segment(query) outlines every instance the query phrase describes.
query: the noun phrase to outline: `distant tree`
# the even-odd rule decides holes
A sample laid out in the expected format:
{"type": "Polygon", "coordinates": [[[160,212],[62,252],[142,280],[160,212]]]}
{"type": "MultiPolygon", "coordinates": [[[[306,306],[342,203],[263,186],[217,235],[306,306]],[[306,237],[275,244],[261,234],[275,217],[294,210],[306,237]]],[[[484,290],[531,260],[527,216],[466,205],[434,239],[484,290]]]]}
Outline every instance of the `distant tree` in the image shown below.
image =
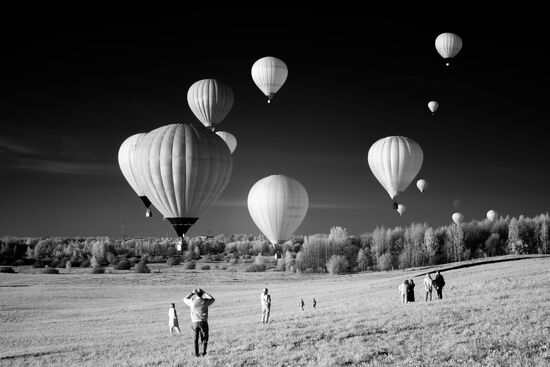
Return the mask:
{"type": "Polygon", "coordinates": [[[511,254],[524,254],[526,247],[521,239],[520,240],[519,233],[518,222],[516,218],[512,218],[509,224],[508,233],[508,242],[507,240],[508,248],[508,252],[511,254]]]}
{"type": "Polygon", "coordinates": [[[378,258],[378,265],[381,271],[387,271],[392,270],[393,266],[393,259],[391,254],[390,253],[386,253],[384,254],[378,258]]]}
{"type": "Polygon", "coordinates": [[[539,230],[539,243],[540,253],[544,254],[548,253],[548,245],[549,239],[548,226],[546,222],[547,221],[542,221],[539,230]]]}
{"type": "Polygon", "coordinates": [[[333,255],[329,260],[327,264],[327,269],[331,275],[341,274],[346,273],[349,271],[349,264],[346,258],[342,255],[333,255]]]}
{"type": "Polygon", "coordinates": [[[453,237],[455,256],[455,261],[461,261],[462,259],[462,255],[464,251],[464,232],[461,225],[456,225],[453,237]]]}
{"type": "Polygon", "coordinates": [[[34,249],[30,247],[32,246],[27,246],[26,255],[26,257],[30,259],[34,258],[34,249]]]}
{"type": "Polygon", "coordinates": [[[489,237],[485,242],[484,246],[486,251],[489,256],[494,256],[498,254],[498,250],[500,245],[500,235],[497,233],[492,233],[489,237]]]}
{"type": "Polygon", "coordinates": [[[348,238],[348,234],[346,229],[342,227],[338,226],[337,226],[330,228],[329,241],[340,242],[345,242],[348,238]]]}
{"type": "Polygon", "coordinates": [[[360,249],[357,256],[357,261],[358,267],[362,270],[360,271],[365,271],[367,268],[368,270],[369,262],[369,255],[368,251],[364,250],[365,249],[360,249]]]}
{"type": "Polygon", "coordinates": [[[429,258],[429,262],[433,265],[435,256],[437,251],[437,245],[435,236],[434,231],[431,227],[428,227],[424,233],[424,246],[427,254],[429,258]]]}

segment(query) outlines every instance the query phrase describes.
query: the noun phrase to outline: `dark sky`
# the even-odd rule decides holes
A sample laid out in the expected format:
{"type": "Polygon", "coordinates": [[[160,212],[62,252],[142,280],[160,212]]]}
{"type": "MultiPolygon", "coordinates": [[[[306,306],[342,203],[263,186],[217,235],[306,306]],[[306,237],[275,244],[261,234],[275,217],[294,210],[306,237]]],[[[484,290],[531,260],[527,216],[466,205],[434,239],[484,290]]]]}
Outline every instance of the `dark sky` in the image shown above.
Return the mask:
{"type": "Polygon", "coordinates": [[[231,182],[218,200],[187,234],[258,233],[245,205],[249,189],[257,180],[272,174],[284,174],[299,180],[309,193],[310,209],[297,234],[327,233],[333,225],[343,226],[354,235],[379,227],[422,222],[437,226],[449,223],[452,212],[461,211],[467,220],[484,218],[488,209],[514,216],[544,213],[550,204],[547,137],[548,119],[548,32],[541,15],[518,12],[512,17],[447,17],[443,16],[399,17],[350,10],[260,11],[255,16],[241,9],[143,10],[141,14],[115,13],[90,9],[42,9],[10,9],[2,12],[0,27],[2,50],[0,61],[0,235],[120,235],[122,221],[127,235],[175,235],[157,211],[152,219],[145,219],[143,206],[118,169],[117,149],[127,136],[171,123],[195,120],[186,100],[187,88],[202,78],[217,78],[233,87],[236,104],[218,129],[232,132],[238,139],[231,182]],[[431,182],[428,191],[422,196],[413,182],[401,199],[408,209],[401,218],[392,210],[390,198],[369,170],[366,158],[370,145],[388,135],[405,135],[417,141],[424,150],[424,163],[419,175],[431,182]],[[256,59],[269,55],[281,58],[289,66],[289,77],[270,105],[251,79],[250,68],[256,59]],[[462,50],[447,69],[434,47],[435,37],[442,32],[457,32],[465,42],[462,50]],[[441,106],[433,117],[426,106],[429,100],[438,100],[441,106]],[[460,208],[453,207],[453,200],[460,199],[460,208]]]}

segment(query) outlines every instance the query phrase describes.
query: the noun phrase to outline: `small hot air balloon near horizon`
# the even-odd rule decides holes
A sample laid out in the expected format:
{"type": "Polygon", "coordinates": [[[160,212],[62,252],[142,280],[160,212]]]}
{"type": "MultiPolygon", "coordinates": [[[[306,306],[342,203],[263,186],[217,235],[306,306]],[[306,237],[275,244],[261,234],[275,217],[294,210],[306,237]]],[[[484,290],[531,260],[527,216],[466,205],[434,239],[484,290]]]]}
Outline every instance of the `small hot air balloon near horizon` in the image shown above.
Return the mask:
{"type": "Polygon", "coordinates": [[[232,156],[226,143],[213,132],[196,123],[181,123],[163,126],[151,131],[144,136],[139,144],[136,159],[136,176],[138,182],[150,200],[172,226],[183,244],[184,236],[191,227],[221,194],[229,182],[233,166],[232,156]]]}
{"type": "Polygon", "coordinates": [[[429,109],[432,113],[432,115],[435,115],[436,110],[437,111],[439,104],[437,101],[431,101],[428,103],[428,107],[429,109]]]}
{"type": "Polygon", "coordinates": [[[216,134],[222,138],[225,142],[230,150],[230,151],[232,155],[235,150],[237,145],[237,141],[234,135],[228,132],[224,131],[217,131],[216,134]]]}
{"type": "Polygon", "coordinates": [[[452,214],[452,219],[454,223],[458,226],[462,223],[463,217],[464,216],[460,213],[458,212],[454,212],[456,213],[452,214]]]}
{"type": "Polygon", "coordinates": [[[398,204],[397,212],[398,212],[400,216],[405,212],[406,208],[406,206],[402,204],[398,204]]]}
{"type": "Polygon", "coordinates": [[[438,53],[447,61],[445,66],[449,66],[450,62],[448,60],[454,57],[458,54],[462,47],[463,43],[461,38],[457,35],[453,33],[443,33],[438,35],[435,41],[435,46],[438,53]]]}
{"type": "MultiPolygon", "coordinates": [[[[423,152],[419,144],[410,138],[399,136],[391,136],[377,140],[370,148],[368,154],[368,164],[373,174],[388,193],[393,201],[400,193],[404,192],[420,170],[423,160],[423,152]]],[[[394,209],[396,209],[396,204],[394,201],[394,209]]]]}
{"type": "Polygon", "coordinates": [[[270,103],[277,91],[282,87],[286,80],[288,75],[288,69],[285,63],[281,60],[275,57],[267,56],[269,57],[264,57],[256,61],[253,65],[251,70],[251,74],[254,82],[257,86],[268,98],[267,103],[270,103]]]}
{"type": "Polygon", "coordinates": [[[121,145],[118,154],[118,158],[119,166],[126,180],[142,201],[146,208],[146,217],[151,217],[152,215],[150,208],[151,203],[138,183],[136,176],[135,161],[138,144],[145,134],[146,133],[139,133],[128,137],[121,145]]]}
{"type": "Polygon", "coordinates": [[[228,86],[216,79],[203,79],[192,84],[188,90],[187,97],[188,104],[191,110],[200,122],[205,126],[213,130],[215,125],[220,124],[230,111],[234,102],[234,97],[233,90],[228,86]]]}
{"type": "Polygon", "coordinates": [[[256,182],[249,191],[247,202],[249,213],[255,224],[271,243],[275,245],[288,239],[301,224],[307,213],[309,205],[309,198],[306,190],[303,185],[293,178],[283,175],[271,175],[256,182]]]}
{"type": "Polygon", "coordinates": [[[492,222],[495,221],[495,220],[497,216],[497,212],[494,210],[489,210],[486,214],[487,219],[492,222]]]}

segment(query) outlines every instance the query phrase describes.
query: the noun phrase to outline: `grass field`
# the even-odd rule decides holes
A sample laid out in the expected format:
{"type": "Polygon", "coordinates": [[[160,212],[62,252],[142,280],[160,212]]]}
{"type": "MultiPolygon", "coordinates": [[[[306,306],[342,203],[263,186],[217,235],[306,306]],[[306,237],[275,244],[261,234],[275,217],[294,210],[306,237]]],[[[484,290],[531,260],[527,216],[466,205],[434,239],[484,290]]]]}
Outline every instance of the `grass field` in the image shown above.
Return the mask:
{"type": "Polygon", "coordinates": [[[16,268],[19,274],[0,274],[0,366],[342,366],[383,365],[412,366],[550,366],[550,258],[531,258],[476,266],[444,272],[446,283],[443,300],[423,301],[422,270],[368,273],[340,276],[272,272],[258,273],[232,272],[221,270],[183,270],[181,266],[150,265],[154,269],[160,269],[161,273],[139,274],[123,271],[100,275],[85,274],[83,269],[74,268],[71,274],[45,275],[29,267],[16,268]],[[217,299],[210,311],[210,332],[209,354],[203,358],[193,357],[188,309],[183,306],[182,298],[196,287],[202,287],[217,299]],[[260,323],[259,291],[267,286],[272,296],[271,324],[265,326],[260,323]],[[397,287],[405,278],[414,278],[416,285],[416,303],[400,304],[397,287]],[[183,335],[171,337],[168,332],[168,306],[175,302],[183,335]],[[297,307],[300,296],[307,303],[304,312],[297,307]],[[317,309],[310,307],[313,296],[317,299],[317,309]]]}

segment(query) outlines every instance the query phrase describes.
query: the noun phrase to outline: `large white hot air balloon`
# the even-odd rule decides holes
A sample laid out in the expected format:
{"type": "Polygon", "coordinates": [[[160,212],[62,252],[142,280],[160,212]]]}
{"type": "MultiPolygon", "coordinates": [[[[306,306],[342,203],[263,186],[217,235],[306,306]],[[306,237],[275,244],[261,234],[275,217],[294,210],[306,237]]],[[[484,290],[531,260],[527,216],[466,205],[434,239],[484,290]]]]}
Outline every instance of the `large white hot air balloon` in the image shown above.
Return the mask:
{"type": "Polygon", "coordinates": [[[461,213],[457,212],[454,212],[456,213],[452,214],[452,219],[457,226],[460,225],[461,222],[462,224],[463,216],[461,213]]]}
{"type": "Polygon", "coordinates": [[[406,206],[402,204],[398,204],[397,212],[398,212],[400,216],[405,212],[406,208],[406,206]]]}
{"type": "Polygon", "coordinates": [[[432,115],[434,115],[438,108],[439,104],[437,101],[431,101],[428,103],[428,107],[431,112],[432,112],[432,115]]]}
{"type": "Polygon", "coordinates": [[[232,155],[235,150],[237,145],[237,141],[234,135],[228,132],[222,131],[217,131],[216,134],[222,138],[226,143],[228,146],[232,155]]]}
{"type": "Polygon", "coordinates": [[[138,183],[136,177],[135,161],[138,144],[145,135],[145,133],[138,133],[140,134],[135,134],[126,139],[119,148],[118,158],[119,165],[124,177],[142,201],[146,208],[146,216],[151,218],[152,214],[150,208],[151,203],[138,183]]]}
{"type": "Polygon", "coordinates": [[[197,123],[185,123],[183,124],[172,124],[155,129],[144,136],[138,147],[136,163],[138,183],[143,189],[149,199],[171,224],[179,237],[183,237],[188,230],[219,196],[228,184],[232,171],[233,164],[231,154],[225,142],[209,130],[197,123]]]}
{"type": "Polygon", "coordinates": [[[215,124],[219,124],[227,115],[233,106],[234,100],[233,90],[228,86],[216,79],[205,79],[195,82],[188,90],[187,98],[189,106],[192,111],[202,124],[209,128],[213,129],[215,124]]]}
{"type": "Polygon", "coordinates": [[[418,173],[422,165],[423,159],[423,152],[419,144],[410,138],[399,136],[390,136],[376,141],[370,148],[368,154],[368,163],[370,168],[374,175],[386,190],[391,198],[393,199],[406,189],[418,173]]]}
{"type": "Polygon", "coordinates": [[[281,60],[277,58],[268,56],[260,59],[255,62],[252,67],[251,72],[253,80],[257,86],[268,98],[268,103],[270,103],[273,97],[286,81],[288,74],[288,69],[285,63],[281,60]]]}
{"type": "Polygon", "coordinates": [[[422,193],[429,187],[429,183],[424,179],[419,179],[416,184],[418,189],[422,193]]]}
{"type": "Polygon", "coordinates": [[[267,238],[274,245],[289,238],[299,226],[305,217],[308,209],[309,203],[308,195],[303,185],[294,179],[284,175],[271,175],[256,182],[250,190],[247,201],[249,212],[255,224],[267,238]]]}
{"type": "Polygon", "coordinates": [[[438,52],[443,58],[447,60],[446,66],[450,66],[449,65],[448,59],[455,57],[461,49],[463,44],[462,39],[457,35],[453,33],[442,33],[436,38],[435,42],[435,46],[438,52]]]}
{"type": "Polygon", "coordinates": [[[487,219],[492,222],[496,219],[497,215],[497,212],[494,210],[489,210],[486,215],[487,219]]]}

